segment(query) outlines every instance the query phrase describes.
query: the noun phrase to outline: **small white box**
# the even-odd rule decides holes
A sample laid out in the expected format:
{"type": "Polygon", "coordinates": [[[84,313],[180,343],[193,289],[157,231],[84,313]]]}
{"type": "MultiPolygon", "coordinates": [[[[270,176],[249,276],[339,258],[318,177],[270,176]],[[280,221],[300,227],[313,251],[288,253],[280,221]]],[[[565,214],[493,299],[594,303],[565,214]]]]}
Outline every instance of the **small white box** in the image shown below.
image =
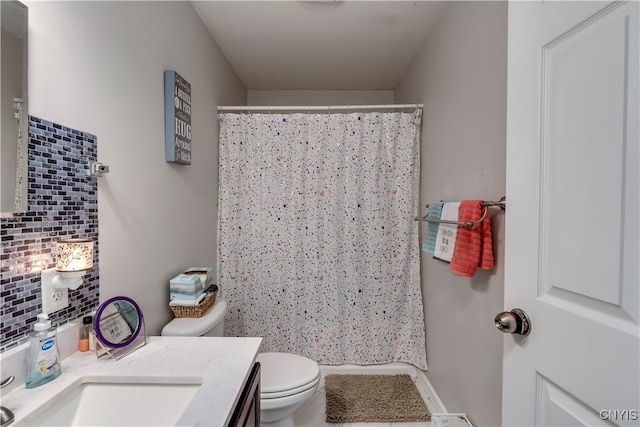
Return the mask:
{"type": "Polygon", "coordinates": [[[184,271],[183,274],[190,275],[195,275],[199,276],[202,283],[203,288],[207,288],[207,286],[211,284],[213,280],[212,273],[212,267],[191,267],[184,271]]]}
{"type": "Polygon", "coordinates": [[[175,277],[170,280],[170,292],[187,293],[194,294],[204,289],[204,285],[201,281],[200,275],[188,274],[182,273],[175,277]]]}

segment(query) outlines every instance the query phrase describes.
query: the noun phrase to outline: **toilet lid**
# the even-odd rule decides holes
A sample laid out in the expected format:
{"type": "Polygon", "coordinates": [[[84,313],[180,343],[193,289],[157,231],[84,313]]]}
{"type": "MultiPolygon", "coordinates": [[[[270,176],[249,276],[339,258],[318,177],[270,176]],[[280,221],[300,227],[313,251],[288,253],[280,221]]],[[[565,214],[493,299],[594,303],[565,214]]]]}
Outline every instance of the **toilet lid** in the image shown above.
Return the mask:
{"type": "Polygon", "coordinates": [[[315,385],[319,381],[320,372],[318,364],[314,361],[308,358],[294,354],[284,353],[258,353],[257,360],[261,365],[261,398],[270,398],[281,397],[301,392],[315,385]]]}
{"type": "Polygon", "coordinates": [[[225,301],[218,299],[214,304],[203,316],[196,318],[185,317],[183,318],[176,318],[166,325],[161,332],[161,336],[182,336],[195,337],[203,335],[225,318],[227,305],[225,301]]]}

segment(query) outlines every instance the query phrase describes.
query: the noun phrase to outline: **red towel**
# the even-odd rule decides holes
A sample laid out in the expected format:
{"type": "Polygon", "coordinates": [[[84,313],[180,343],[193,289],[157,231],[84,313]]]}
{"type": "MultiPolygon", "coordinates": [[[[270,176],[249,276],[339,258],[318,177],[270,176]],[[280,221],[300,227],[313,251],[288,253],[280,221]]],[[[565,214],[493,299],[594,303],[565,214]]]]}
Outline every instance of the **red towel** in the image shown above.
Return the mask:
{"type": "MultiPolygon", "coordinates": [[[[450,272],[467,277],[472,277],[478,267],[487,270],[493,269],[494,263],[492,247],[490,221],[488,215],[483,222],[472,227],[461,225],[458,226],[454,250],[450,265],[450,272]]],[[[481,218],[485,208],[482,206],[483,200],[465,200],[460,203],[459,210],[459,221],[476,221],[481,218]]]]}
{"type": "Polygon", "coordinates": [[[482,223],[482,250],[480,260],[479,267],[484,270],[492,270],[494,267],[494,257],[492,244],[491,223],[489,215],[488,215],[482,223]]]}

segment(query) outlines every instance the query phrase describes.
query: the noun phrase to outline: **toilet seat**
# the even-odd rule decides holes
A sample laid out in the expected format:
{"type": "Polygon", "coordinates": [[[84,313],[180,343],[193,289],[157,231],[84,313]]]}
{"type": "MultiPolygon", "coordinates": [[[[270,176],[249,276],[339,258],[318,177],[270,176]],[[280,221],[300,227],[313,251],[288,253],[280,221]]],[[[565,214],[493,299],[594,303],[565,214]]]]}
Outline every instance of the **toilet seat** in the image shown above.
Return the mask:
{"type": "Polygon", "coordinates": [[[320,380],[320,373],[312,382],[311,382],[302,386],[292,389],[282,391],[278,392],[270,392],[272,393],[262,392],[260,394],[260,399],[273,399],[287,397],[296,395],[312,388],[316,387],[320,380]]]}
{"type": "Polygon", "coordinates": [[[294,354],[284,353],[259,353],[256,360],[261,363],[261,388],[260,399],[270,399],[281,398],[298,394],[312,388],[316,387],[320,379],[320,370],[318,364],[314,361],[308,358],[294,354]]]}

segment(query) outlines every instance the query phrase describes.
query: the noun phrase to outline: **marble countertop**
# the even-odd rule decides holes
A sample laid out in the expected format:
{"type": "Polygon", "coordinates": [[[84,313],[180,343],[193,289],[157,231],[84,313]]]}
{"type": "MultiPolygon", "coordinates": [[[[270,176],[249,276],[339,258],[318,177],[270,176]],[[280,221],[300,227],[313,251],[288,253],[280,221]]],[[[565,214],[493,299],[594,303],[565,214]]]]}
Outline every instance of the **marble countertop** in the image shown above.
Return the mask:
{"type": "Polygon", "coordinates": [[[254,362],[261,342],[261,338],[173,337],[157,337],[150,337],[147,345],[117,361],[108,357],[97,358],[94,352],[76,353],[62,361],[62,375],[51,382],[33,389],[26,389],[24,385],[2,396],[2,406],[9,408],[16,415],[12,426],[28,425],[29,421],[46,406],[56,403],[51,401],[63,391],[83,381],[103,381],[114,378],[118,381],[138,383],[155,382],[175,383],[188,382],[201,382],[200,387],[175,425],[188,426],[222,426],[226,425],[254,362]]]}

